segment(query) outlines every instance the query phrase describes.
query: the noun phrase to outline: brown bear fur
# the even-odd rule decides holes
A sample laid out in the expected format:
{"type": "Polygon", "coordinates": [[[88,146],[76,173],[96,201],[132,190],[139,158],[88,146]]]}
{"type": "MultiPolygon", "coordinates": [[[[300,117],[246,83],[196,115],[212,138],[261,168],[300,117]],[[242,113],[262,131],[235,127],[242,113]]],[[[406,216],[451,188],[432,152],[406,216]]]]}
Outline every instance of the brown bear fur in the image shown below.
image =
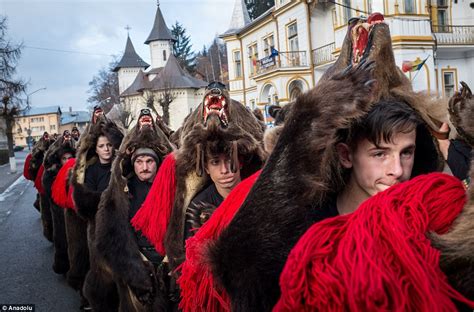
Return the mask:
{"type": "Polygon", "coordinates": [[[428,99],[421,94],[414,93],[408,80],[395,65],[390,34],[387,24],[376,24],[370,33],[369,46],[370,52],[360,64],[352,65],[350,56],[352,43],[348,33],[338,60],[325,74],[316,87],[298,98],[291,110],[279,139],[260,176],[232,221],[208,252],[214,275],[219,283],[224,286],[231,299],[233,311],[270,311],[280,296],[279,276],[288,254],[301,235],[313,224],[312,211],[322,208],[328,197],[341,191],[345,184],[344,172],[340,167],[335,145],[342,140],[341,133],[348,130],[352,123],[365,116],[374,103],[382,99],[405,102],[415,109],[427,125],[417,129],[417,151],[412,176],[443,169],[444,162],[436,141],[430,134],[438,129],[426,109],[428,99]]]}
{"type": "MultiPolygon", "coordinates": [[[[207,142],[221,141],[231,145],[234,140],[237,145],[238,153],[242,156],[243,164],[240,177],[245,178],[249,176],[261,167],[266,157],[263,147],[263,125],[245,106],[238,102],[230,99],[228,93],[224,90],[223,95],[227,104],[228,127],[224,127],[214,120],[204,121],[204,101],[187,118],[180,131],[180,147],[176,154],[176,183],[177,183],[175,200],[164,243],[171,271],[174,271],[185,259],[184,239],[185,219],[186,210],[193,197],[209,183],[209,179],[204,171],[203,164],[204,158],[203,154],[207,148],[207,142]]],[[[210,90],[204,96],[204,100],[210,94],[210,90]]]]}
{"type": "Polygon", "coordinates": [[[160,300],[158,283],[155,277],[153,266],[148,262],[143,260],[136,239],[134,231],[130,224],[129,217],[130,202],[127,183],[129,178],[134,176],[133,165],[131,161],[131,157],[136,149],[147,147],[153,149],[159,158],[157,169],[165,156],[172,151],[172,146],[167,137],[158,129],[146,127],[140,130],[137,126],[124,141],[113,163],[111,179],[108,187],[101,198],[96,218],[95,240],[90,253],[94,254],[94,258],[115,284],[118,290],[120,303],[119,307],[120,311],[146,311],[151,310],[160,311],[164,303],[160,300]]]}
{"type": "Polygon", "coordinates": [[[53,270],[58,274],[65,274],[69,269],[69,260],[67,250],[67,241],[65,227],[64,213],[62,208],[55,204],[51,197],[51,190],[52,184],[57,174],[62,166],[61,159],[62,155],[67,152],[71,153],[74,157],[75,151],[74,141],[67,142],[63,140],[63,136],[61,136],[53,143],[45,154],[44,163],[44,167],[45,169],[42,180],[46,195],[48,196],[50,210],[52,218],[53,238],[53,242],[55,251],[54,255],[53,270]]]}
{"type": "Polygon", "coordinates": [[[70,181],[73,188],[73,197],[77,213],[68,210],[66,214],[68,223],[67,232],[69,246],[68,251],[70,256],[71,270],[67,276],[68,283],[74,288],[78,288],[83,296],[87,299],[95,311],[113,311],[117,309],[118,299],[117,290],[109,274],[98,265],[93,249],[95,233],[95,216],[100,199],[101,193],[89,189],[84,184],[87,167],[98,160],[95,151],[95,146],[99,136],[104,135],[109,139],[114,149],[118,149],[123,138],[123,134],[113,121],[101,116],[94,125],[92,122],[81,136],[75,164],[70,181]]]}
{"type": "MultiPolygon", "coordinates": [[[[471,184],[468,190],[468,201],[463,210],[448,233],[443,235],[432,235],[433,245],[441,251],[440,263],[442,270],[446,273],[451,284],[465,296],[471,300],[474,300],[474,197],[474,188],[472,184],[474,180],[474,160],[471,160],[471,167],[470,176],[471,184]]],[[[450,100],[449,106],[451,115],[450,116],[461,137],[474,149],[474,99],[468,85],[462,82],[462,88],[460,92],[456,92],[450,100]]]]}

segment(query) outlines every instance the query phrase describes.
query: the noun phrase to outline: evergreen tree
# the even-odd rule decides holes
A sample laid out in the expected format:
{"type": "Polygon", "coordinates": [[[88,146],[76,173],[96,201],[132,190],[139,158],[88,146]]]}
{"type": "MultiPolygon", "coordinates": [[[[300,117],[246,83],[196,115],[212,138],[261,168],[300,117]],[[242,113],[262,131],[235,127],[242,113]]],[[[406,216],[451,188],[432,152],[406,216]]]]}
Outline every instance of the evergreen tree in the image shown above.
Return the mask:
{"type": "Polygon", "coordinates": [[[186,33],[186,29],[177,21],[172,27],[171,32],[176,40],[173,46],[173,53],[177,59],[181,67],[185,69],[190,73],[193,74],[195,70],[195,60],[196,58],[194,54],[191,50],[192,46],[190,43],[190,37],[186,33]]]}
{"type": "Polygon", "coordinates": [[[252,20],[256,19],[258,17],[276,4],[274,0],[245,0],[245,4],[246,4],[249,15],[252,20]]]}

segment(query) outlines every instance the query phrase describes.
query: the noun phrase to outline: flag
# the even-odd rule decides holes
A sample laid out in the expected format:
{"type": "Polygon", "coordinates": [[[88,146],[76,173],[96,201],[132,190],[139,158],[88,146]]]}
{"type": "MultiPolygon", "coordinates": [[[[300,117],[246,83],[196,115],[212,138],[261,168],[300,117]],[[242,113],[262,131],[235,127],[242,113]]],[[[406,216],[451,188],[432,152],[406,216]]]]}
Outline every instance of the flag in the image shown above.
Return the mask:
{"type": "Polygon", "coordinates": [[[412,72],[420,70],[423,66],[429,57],[429,55],[426,59],[422,60],[421,60],[418,56],[416,60],[412,61],[403,61],[402,66],[402,71],[406,73],[407,72],[412,72]]]}
{"type": "Polygon", "coordinates": [[[257,59],[254,54],[251,58],[252,62],[252,64],[255,68],[257,65],[257,59]]]}
{"type": "Polygon", "coordinates": [[[273,47],[271,47],[271,55],[269,56],[273,57],[278,56],[279,52],[273,47]]]}

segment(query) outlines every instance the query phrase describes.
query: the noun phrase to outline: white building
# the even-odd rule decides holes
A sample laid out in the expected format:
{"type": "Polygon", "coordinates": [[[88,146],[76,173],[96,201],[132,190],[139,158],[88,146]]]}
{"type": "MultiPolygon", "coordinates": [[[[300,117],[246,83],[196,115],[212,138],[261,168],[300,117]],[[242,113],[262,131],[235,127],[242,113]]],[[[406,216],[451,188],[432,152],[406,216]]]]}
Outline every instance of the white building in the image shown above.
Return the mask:
{"type": "Polygon", "coordinates": [[[118,72],[119,88],[122,106],[134,116],[138,115],[139,110],[147,106],[147,102],[152,100],[160,115],[164,115],[159,103],[164,97],[171,97],[172,101],[169,107],[169,126],[175,130],[180,127],[184,119],[194,108],[198,106],[204,95],[204,90],[208,83],[192,77],[184,70],[180,66],[172,53],[172,47],[174,40],[164,20],[162,13],[158,4],[154,23],[151,31],[145,42],[150,48],[151,67],[137,54],[129,36],[127,39],[125,51],[114,71],[118,72]]]}
{"type": "Polygon", "coordinates": [[[228,57],[230,93],[232,97],[253,108],[258,107],[262,108],[269,103],[277,103],[284,104],[315,85],[327,68],[334,62],[340,51],[347,29],[347,22],[350,18],[377,12],[384,14],[386,22],[390,27],[396,63],[401,67],[403,61],[427,60],[419,71],[406,73],[412,81],[415,90],[424,90],[440,96],[450,96],[459,86],[459,81],[463,80],[474,87],[474,25],[474,1],[460,0],[455,1],[441,0],[338,0],[334,1],[314,0],[275,0],[275,6],[253,21],[249,19],[243,0],[236,0],[234,11],[229,29],[221,37],[226,41],[228,57]]]}

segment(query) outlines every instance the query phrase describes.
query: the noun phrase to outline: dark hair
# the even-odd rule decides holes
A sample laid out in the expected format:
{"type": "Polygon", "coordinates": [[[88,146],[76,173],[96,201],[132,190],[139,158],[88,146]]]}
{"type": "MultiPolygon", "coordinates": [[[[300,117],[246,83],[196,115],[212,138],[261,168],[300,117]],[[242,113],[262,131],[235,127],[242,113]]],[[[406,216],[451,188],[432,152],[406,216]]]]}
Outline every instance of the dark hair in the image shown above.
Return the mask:
{"type": "Polygon", "coordinates": [[[348,132],[346,143],[352,148],[355,149],[361,140],[366,139],[378,147],[382,142],[393,143],[393,138],[396,133],[408,133],[417,129],[418,126],[423,123],[421,118],[415,110],[407,104],[403,102],[392,100],[383,100],[374,105],[374,106],[364,118],[354,124],[348,132]]]}

